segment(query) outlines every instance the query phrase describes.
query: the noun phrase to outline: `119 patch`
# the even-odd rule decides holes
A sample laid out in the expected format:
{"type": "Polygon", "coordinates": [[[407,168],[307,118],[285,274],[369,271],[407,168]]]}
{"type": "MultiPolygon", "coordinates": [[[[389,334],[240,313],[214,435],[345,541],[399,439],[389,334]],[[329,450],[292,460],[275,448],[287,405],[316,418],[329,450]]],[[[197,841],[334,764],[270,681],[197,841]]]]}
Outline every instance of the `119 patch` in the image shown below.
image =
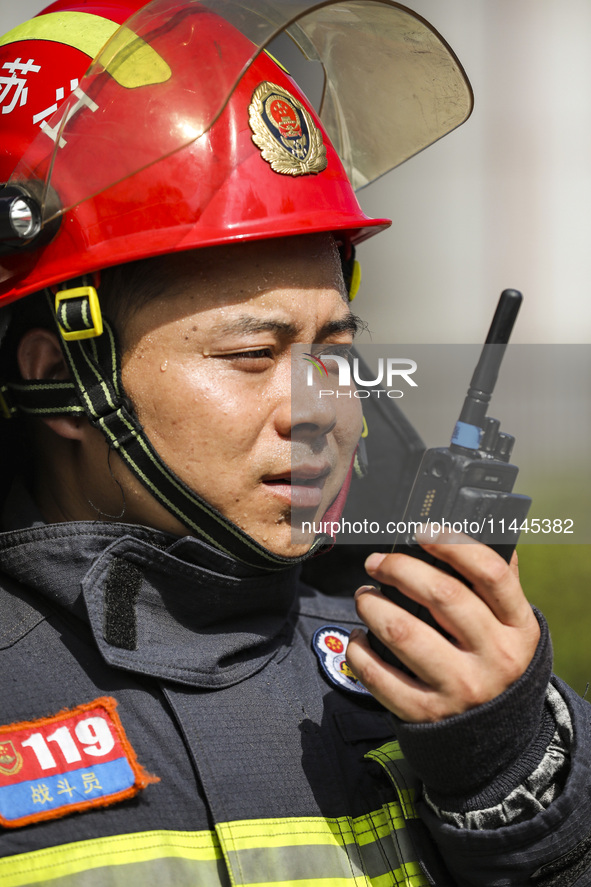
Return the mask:
{"type": "Polygon", "coordinates": [[[312,643],[313,648],[319,659],[323,671],[334,685],[358,694],[371,695],[367,689],[363,686],[353,674],[346,662],[346,651],[349,640],[350,632],[342,627],[327,625],[320,628],[315,632],[312,643]]]}
{"type": "Polygon", "coordinates": [[[93,701],[45,718],[0,727],[0,825],[11,828],[60,817],[73,812],[109,805],[130,798],[157,778],[145,772],[128,740],[116,710],[117,701],[110,697],[102,697],[93,701]]]}

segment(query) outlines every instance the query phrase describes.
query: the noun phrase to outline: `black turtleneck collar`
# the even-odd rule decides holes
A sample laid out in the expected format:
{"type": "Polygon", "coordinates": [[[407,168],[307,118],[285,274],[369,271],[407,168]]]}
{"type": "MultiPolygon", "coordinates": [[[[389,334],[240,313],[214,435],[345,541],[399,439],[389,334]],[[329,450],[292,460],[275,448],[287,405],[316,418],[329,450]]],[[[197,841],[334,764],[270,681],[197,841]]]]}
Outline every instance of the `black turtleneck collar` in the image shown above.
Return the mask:
{"type": "Polygon", "coordinates": [[[262,668],[289,641],[297,571],[289,570],[271,574],[255,572],[193,537],[180,538],[133,525],[98,522],[77,522],[45,525],[23,488],[6,503],[4,524],[16,528],[0,534],[0,567],[3,572],[43,595],[56,605],[89,622],[98,647],[107,663],[119,668],[206,689],[224,687],[240,682],[262,668]]]}

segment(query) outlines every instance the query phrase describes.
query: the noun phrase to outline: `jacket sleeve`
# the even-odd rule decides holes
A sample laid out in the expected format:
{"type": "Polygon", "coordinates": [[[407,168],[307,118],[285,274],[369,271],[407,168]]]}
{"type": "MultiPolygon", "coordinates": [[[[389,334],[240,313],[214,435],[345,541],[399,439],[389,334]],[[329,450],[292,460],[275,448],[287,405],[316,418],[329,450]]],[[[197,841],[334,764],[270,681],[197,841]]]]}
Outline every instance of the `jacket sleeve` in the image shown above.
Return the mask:
{"type": "Polygon", "coordinates": [[[547,627],[541,615],[537,614],[543,632],[535,656],[523,677],[500,696],[479,708],[436,724],[407,724],[397,720],[398,739],[408,762],[423,784],[423,796],[416,806],[459,887],[518,887],[523,884],[538,887],[591,887],[591,707],[556,677],[548,687],[552,650],[547,627]]]}

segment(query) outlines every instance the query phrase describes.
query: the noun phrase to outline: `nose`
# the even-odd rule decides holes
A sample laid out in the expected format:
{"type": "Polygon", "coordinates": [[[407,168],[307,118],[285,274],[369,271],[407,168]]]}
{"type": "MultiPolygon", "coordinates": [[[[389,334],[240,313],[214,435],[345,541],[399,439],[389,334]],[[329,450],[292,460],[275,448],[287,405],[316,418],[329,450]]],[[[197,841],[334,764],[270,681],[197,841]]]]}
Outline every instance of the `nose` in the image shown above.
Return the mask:
{"type": "Polygon", "coordinates": [[[327,435],[334,429],[336,423],[336,410],[331,398],[334,398],[334,392],[319,389],[300,395],[292,396],[291,411],[291,438],[300,440],[327,435]]]}

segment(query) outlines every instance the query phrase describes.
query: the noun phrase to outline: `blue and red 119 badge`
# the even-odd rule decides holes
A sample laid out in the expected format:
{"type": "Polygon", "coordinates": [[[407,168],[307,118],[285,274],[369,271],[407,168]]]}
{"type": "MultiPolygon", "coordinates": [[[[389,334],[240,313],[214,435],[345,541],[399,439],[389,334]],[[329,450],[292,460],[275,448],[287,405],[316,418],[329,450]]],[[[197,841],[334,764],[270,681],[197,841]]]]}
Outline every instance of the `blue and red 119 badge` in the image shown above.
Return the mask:
{"type": "Polygon", "coordinates": [[[13,828],[63,816],[73,812],[109,805],[130,798],[150,783],[159,780],[142,769],[128,740],[116,710],[117,702],[108,696],[44,718],[0,727],[0,825],[13,828]]]}

